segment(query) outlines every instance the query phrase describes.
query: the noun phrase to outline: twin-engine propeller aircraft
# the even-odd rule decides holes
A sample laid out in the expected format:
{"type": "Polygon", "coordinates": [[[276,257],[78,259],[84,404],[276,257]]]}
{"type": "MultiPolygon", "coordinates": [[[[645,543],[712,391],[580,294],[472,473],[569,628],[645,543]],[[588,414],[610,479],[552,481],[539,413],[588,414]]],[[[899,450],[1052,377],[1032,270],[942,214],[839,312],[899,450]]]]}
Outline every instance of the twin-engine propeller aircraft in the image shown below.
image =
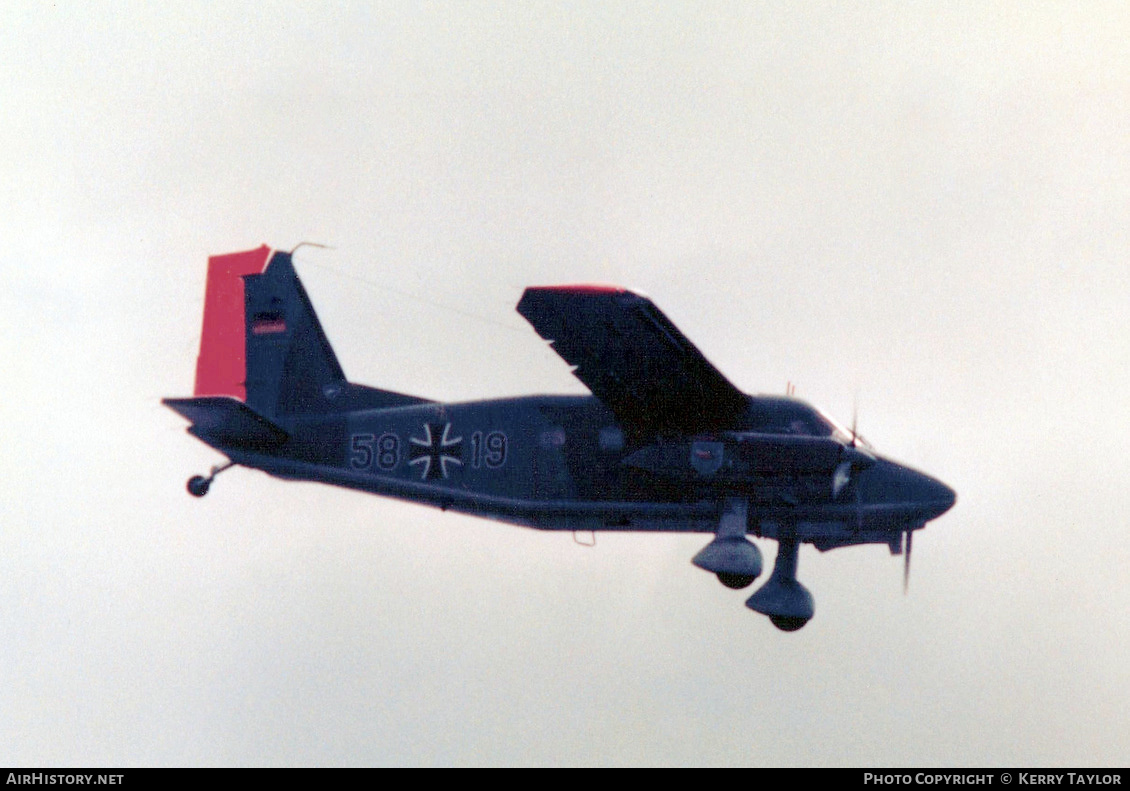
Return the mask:
{"type": "Polygon", "coordinates": [[[887,544],[893,554],[905,553],[907,572],[913,532],[952,507],[956,494],[941,482],[879,456],[854,434],[805,402],[788,397],[746,395],[729,382],[649,299],[624,289],[594,286],[528,287],[516,309],[569,365],[593,396],[536,396],[447,404],[348,382],[292,265],[291,254],[263,248],[210,258],[194,397],[163,401],[193,424],[187,431],[225,455],[229,462],[187,482],[190,494],[204,496],[217,473],[237,463],[281,478],[324,482],[540,529],[583,531],[677,531],[715,534],[692,561],[731,588],[749,587],[762,571],[762,555],[748,533],[779,542],[772,576],[745,603],[784,630],[800,629],[814,614],[813,597],[796,579],[798,544],[810,541],[819,551],[867,543],[887,544]]]}

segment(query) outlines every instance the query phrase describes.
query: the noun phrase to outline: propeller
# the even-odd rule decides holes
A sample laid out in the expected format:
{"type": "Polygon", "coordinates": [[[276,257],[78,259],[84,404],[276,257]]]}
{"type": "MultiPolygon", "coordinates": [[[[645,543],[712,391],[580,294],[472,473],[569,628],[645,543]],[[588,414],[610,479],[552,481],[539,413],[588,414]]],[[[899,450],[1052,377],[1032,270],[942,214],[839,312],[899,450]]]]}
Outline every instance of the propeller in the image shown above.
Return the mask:
{"type": "Polygon", "coordinates": [[[851,438],[850,447],[855,448],[859,445],[863,446],[865,452],[872,447],[870,443],[858,433],[858,392],[853,401],[853,408],[851,428],[851,438]]]}
{"type": "Polygon", "coordinates": [[[913,534],[913,530],[909,529],[906,532],[906,540],[904,554],[904,596],[908,591],[913,534]]]}
{"type": "MultiPolygon", "coordinates": [[[[855,462],[847,459],[839,464],[833,474],[832,483],[832,493],[834,498],[838,498],[843,490],[852,482],[852,472],[855,462]]],[[[855,508],[855,527],[857,532],[863,528],[862,510],[862,494],[860,486],[855,486],[853,495],[855,508]]]]}
{"type": "Polygon", "coordinates": [[[863,530],[863,508],[861,487],[857,485],[855,488],[855,501],[856,531],[859,532],[863,530]]]}
{"type": "MultiPolygon", "coordinates": [[[[853,406],[851,432],[851,441],[850,446],[854,451],[857,446],[858,404],[859,397],[857,390],[853,399],[853,406]]],[[[856,532],[861,531],[863,527],[863,517],[862,494],[860,486],[855,486],[855,498],[856,532]]]]}
{"type": "MultiPolygon", "coordinates": [[[[832,492],[833,498],[838,499],[845,488],[849,486],[852,482],[854,472],[867,465],[868,460],[873,461],[870,453],[857,448],[856,437],[856,430],[858,419],[858,396],[853,402],[852,425],[850,431],[851,436],[846,448],[851,449],[840,458],[844,459],[837,465],[832,477],[832,492]]],[[[857,532],[863,529],[863,505],[861,488],[856,484],[852,496],[854,500],[855,528],[857,532]]]]}

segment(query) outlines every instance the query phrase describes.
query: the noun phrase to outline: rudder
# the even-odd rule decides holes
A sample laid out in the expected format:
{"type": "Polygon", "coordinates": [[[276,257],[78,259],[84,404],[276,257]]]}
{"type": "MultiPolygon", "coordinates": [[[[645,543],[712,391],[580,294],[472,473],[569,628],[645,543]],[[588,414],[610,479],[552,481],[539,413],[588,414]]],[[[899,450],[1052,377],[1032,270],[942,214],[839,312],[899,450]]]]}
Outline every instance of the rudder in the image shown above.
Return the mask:
{"type": "Polygon", "coordinates": [[[210,257],[201,343],[194,395],[199,396],[230,396],[245,402],[254,411],[264,416],[325,410],[346,385],[344,374],[295,270],[289,252],[272,252],[265,245],[253,251],[210,257]]]}
{"type": "Polygon", "coordinates": [[[245,402],[246,361],[244,288],[242,276],[262,273],[270,254],[270,248],[264,245],[254,250],[209,257],[200,349],[197,361],[194,396],[230,396],[245,402]]]}

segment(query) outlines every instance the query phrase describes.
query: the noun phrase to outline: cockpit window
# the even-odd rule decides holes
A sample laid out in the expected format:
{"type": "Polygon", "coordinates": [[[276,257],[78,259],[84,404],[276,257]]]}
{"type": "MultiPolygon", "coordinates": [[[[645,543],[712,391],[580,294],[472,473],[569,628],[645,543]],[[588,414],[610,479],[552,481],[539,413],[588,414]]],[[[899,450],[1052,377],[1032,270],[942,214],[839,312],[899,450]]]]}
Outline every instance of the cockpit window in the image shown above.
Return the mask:
{"type": "MultiPolygon", "coordinates": [[[[788,399],[761,400],[752,411],[753,430],[761,433],[819,437],[832,437],[846,444],[852,442],[852,432],[825,413],[805,403],[788,399]]],[[[870,447],[862,438],[857,436],[858,441],[870,447]]]]}
{"type": "Polygon", "coordinates": [[[828,436],[832,433],[828,426],[817,420],[812,419],[810,416],[795,416],[790,420],[782,433],[804,436],[828,436]]]}
{"type": "Polygon", "coordinates": [[[831,436],[834,431],[834,426],[808,405],[798,402],[782,400],[760,404],[754,418],[754,429],[763,433],[805,436],[831,436]]]}
{"type": "MultiPolygon", "coordinates": [[[[833,432],[832,436],[845,443],[852,443],[853,433],[851,429],[845,427],[829,415],[821,410],[815,409],[822,419],[833,427],[833,432]]],[[[855,441],[860,444],[868,448],[872,448],[871,444],[860,435],[855,434],[855,441]]]]}

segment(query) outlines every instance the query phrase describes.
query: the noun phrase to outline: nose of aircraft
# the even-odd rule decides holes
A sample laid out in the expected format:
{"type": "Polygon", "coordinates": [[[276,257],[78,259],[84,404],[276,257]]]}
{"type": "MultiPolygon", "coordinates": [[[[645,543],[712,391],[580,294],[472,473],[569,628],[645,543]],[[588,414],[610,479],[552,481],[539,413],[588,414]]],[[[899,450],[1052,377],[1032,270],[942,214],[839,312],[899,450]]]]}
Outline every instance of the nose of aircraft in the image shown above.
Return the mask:
{"type": "Polygon", "coordinates": [[[939,480],[923,475],[924,481],[920,484],[921,490],[920,500],[923,504],[924,510],[929,514],[925,519],[933,519],[940,516],[952,508],[956,501],[956,494],[954,490],[939,480]]]}
{"type": "Polygon", "coordinates": [[[953,489],[936,479],[907,467],[885,460],[881,460],[866,472],[867,480],[864,489],[864,500],[869,504],[893,506],[906,512],[906,516],[923,522],[936,518],[952,508],[956,500],[956,495],[953,489]]]}

